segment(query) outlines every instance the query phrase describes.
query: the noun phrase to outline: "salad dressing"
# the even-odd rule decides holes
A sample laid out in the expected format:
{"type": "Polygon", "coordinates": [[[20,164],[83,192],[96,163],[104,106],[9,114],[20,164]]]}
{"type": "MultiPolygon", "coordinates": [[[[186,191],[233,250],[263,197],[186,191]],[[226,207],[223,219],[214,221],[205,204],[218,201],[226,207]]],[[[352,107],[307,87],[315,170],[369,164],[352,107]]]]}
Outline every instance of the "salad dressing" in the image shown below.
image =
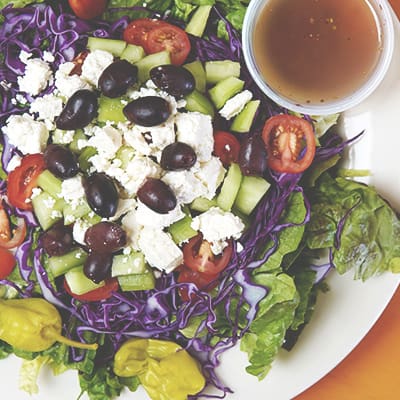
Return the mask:
{"type": "Polygon", "coordinates": [[[378,60],[381,47],[381,39],[376,17],[367,0],[271,0],[264,7],[256,23],[253,42],[255,59],[261,73],[272,88],[284,96],[299,103],[315,104],[335,100],[349,95],[368,80],[378,60]]]}

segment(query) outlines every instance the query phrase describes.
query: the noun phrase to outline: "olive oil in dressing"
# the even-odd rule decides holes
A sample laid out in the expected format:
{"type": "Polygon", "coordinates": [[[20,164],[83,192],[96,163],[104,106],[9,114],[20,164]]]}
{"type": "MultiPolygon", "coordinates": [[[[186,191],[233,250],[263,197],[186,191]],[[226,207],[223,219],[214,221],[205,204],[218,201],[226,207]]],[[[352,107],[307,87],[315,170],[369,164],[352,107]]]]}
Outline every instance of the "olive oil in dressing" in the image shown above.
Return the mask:
{"type": "Polygon", "coordinates": [[[262,75],[272,89],[287,98],[300,104],[314,104],[333,101],[351,94],[368,80],[378,60],[381,49],[381,37],[375,15],[367,0],[271,0],[265,5],[256,22],[253,41],[253,47],[255,60],[262,75]]]}

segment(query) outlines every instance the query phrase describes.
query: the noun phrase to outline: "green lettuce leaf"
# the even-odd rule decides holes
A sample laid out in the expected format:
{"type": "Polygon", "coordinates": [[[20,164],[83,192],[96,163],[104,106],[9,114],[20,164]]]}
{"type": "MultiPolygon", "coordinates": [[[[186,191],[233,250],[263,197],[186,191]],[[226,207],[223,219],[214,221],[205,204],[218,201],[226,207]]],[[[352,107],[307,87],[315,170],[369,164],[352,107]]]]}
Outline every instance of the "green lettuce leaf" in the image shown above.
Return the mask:
{"type": "Polygon", "coordinates": [[[259,311],[256,318],[252,323],[249,330],[243,337],[240,343],[240,349],[248,354],[250,365],[246,367],[246,371],[251,374],[256,376],[261,380],[267,375],[276,356],[284,341],[286,332],[294,320],[295,311],[299,303],[299,298],[294,281],[291,277],[285,274],[279,274],[259,273],[254,278],[255,283],[267,287],[269,291],[268,295],[260,303],[259,311]]]}
{"type": "Polygon", "coordinates": [[[49,357],[43,356],[39,356],[32,360],[24,360],[20,369],[19,382],[19,388],[24,391],[31,395],[39,393],[39,387],[37,381],[39,374],[43,366],[49,361],[49,357]]]}
{"type": "Polygon", "coordinates": [[[374,275],[387,271],[398,272],[400,268],[400,220],[388,203],[380,197],[373,187],[339,177],[334,180],[326,173],[320,181],[312,199],[311,220],[307,228],[307,245],[313,249],[333,247],[333,261],[337,270],[341,274],[353,269],[355,279],[365,280],[374,275]],[[335,233],[342,219],[346,218],[340,238],[340,243],[335,243],[335,233]]]}

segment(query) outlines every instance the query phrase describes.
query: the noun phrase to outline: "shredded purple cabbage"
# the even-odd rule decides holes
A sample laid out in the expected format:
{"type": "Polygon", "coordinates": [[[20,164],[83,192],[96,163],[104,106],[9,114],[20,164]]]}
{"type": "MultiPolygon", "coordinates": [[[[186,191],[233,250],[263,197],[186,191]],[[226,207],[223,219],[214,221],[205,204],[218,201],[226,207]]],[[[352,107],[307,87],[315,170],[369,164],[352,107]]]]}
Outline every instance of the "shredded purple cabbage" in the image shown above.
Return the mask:
{"type": "MultiPolygon", "coordinates": [[[[221,395],[200,394],[205,397],[222,398],[231,391],[221,381],[216,372],[221,354],[235,345],[246,332],[257,314],[259,303],[268,293],[268,289],[252,283],[251,272],[266,261],[278,246],[278,234],[284,229],[295,224],[283,224],[279,222],[291,194],[296,191],[302,192],[299,182],[301,175],[285,174],[272,174],[270,178],[274,183],[255,211],[252,224],[240,240],[243,250],[238,252],[235,244],[232,258],[221,279],[217,293],[214,297],[190,283],[177,283],[174,274],[165,275],[158,279],[156,289],[149,291],[114,293],[109,299],[98,302],[82,303],[69,297],[62,287],[55,289],[43,265],[43,251],[39,246],[34,252],[32,265],[30,265],[34,229],[37,223],[32,213],[18,211],[17,215],[24,217],[30,229],[27,239],[16,251],[21,275],[27,286],[21,295],[32,296],[33,284],[38,283],[45,299],[62,309],[79,321],[76,334],[82,339],[86,331],[108,334],[115,350],[129,337],[152,337],[175,340],[200,360],[208,384],[220,389],[221,395]],[[196,316],[205,316],[197,331],[208,332],[204,337],[187,338],[180,331],[196,316]],[[224,311],[225,317],[231,323],[232,337],[221,338],[215,326],[217,319],[217,308],[224,311]],[[238,312],[244,306],[247,310],[245,326],[241,326],[238,313],[231,315],[236,304],[238,312]],[[186,290],[191,301],[182,303],[179,294],[180,289],[186,290]],[[272,243],[271,247],[265,252],[265,243],[272,243]]],[[[0,47],[5,55],[4,66],[0,67],[0,125],[10,115],[24,112],[24,108],[13,104],[11,100],[17,95],[17,76],[23,74],[24,66],[19,59],[20,50],[24,50],[37,56],[43,56],[43,44],[56,57],[52,67],[56,68],[61,63],[72,59],[85,48],[87,36],[108,37],[121,37],[121,33],[128,23],[127,17],[112,24],[102,21],[84,21],[64,12],[61,5],[57,10],[42,4],[21,9],[14,9],[9,6],[3,9],[4,22],[0,30],[0,47]]],[[[225,21],[229,36],[228,43],[210,33],[209,39],[191,38],[197,57],[202,61],[211,60],[230,59],[241,63],[246,84],[262,102],[262,108],[268,117],[285,111],[268,100],[255,85],[244,65],[240,39],[232,27],[218,11],[214,10],[225,21]]],[[[341,152],[350,141],[342,143],[335,136],[332,141],[317,149],[315,161],[321,161],[341,152]]],[[[6,170],[9,161],[15,152],[3,136],[2,166],[6,170]]],[[[301,224],[306,224],[310,217],[310,205],[306,202],[307,214],[301,224]]],[[[81,358],[81,353],[72,351],[72,359],[78,362],[81,358]]],[[[3,279],[0,283],[16,287],[13,283],[3,279]]],[[[1,182],[0,190],[5,191],[5,182],[1,182]]],[[[320,270],[323,277],[329,267],[320,270]]]]}

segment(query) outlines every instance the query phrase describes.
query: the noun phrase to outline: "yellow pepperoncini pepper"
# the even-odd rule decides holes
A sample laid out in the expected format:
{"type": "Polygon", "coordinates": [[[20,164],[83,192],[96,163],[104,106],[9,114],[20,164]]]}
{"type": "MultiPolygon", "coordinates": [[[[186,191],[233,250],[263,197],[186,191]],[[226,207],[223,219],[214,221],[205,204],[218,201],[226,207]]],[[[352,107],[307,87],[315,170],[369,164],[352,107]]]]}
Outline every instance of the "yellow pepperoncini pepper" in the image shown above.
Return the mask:
{"type": "Polygon", "coordinates": [[[138,376],[145,389],[152,400],[186,400],[189,395],[193,395],[199,392],[205,386],[205,380],[200,370],[197,362],[183,349],[178,344],[168,341],[153,339],[146,339],[134,338],[125,342],[117,352],[114,359],[114,371],[117,376],[126,377],[138,376]]]}
{"type": "Polygon", "coordinates": [[[0,339],[20,350],[32,352],[37,352],[45,350],[49,348],[57,341],[73,347],[91,350],[97,350],[98,344],[88,344],[77,342],[61,336],[62,324],[62,320],[58,311],[52,304],[41,298],[25,298],[23,299],[10,299],[8,300],[0,299],[0,339]]]}

